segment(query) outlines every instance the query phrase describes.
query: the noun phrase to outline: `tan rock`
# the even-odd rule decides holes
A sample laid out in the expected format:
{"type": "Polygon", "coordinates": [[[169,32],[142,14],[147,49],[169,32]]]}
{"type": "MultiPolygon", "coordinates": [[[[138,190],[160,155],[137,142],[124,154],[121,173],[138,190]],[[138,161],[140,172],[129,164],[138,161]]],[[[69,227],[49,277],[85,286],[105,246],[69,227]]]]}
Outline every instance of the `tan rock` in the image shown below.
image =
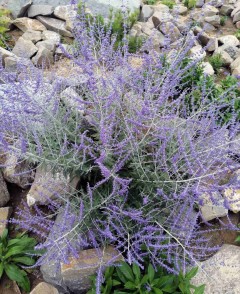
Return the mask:
{"type": "Polygon", "coordinates": [[[1,236],[3,232],[7,227],[7,222],[9,219],[12,212],[12,208],[10,207],[3,207],[1,208],[0,209],[0,236],[1,236]]]}
{"type": "Polygon", "coordinates": [[[47,283],[43,282],[39,283],[30,293],[31,294],[57,294],[59,293],[57,289],[51,285],[47,283]]]}
{"type": "Polygon", "coordinates": [[[39,21],[35,19],[31,19],[26,17],[21,17],[23,18],[19,18],[13,21],[12,24],[13,24],[18,27],[18,28],[24,32],[28,31],[26,30],[42,31],[46,30],[46,27],[39,21]]]}
{"type": "Polygon", "coordinates": [[[0,207],[4,206],[10,199],[10,196],[8,191],[7,186],[3,177],[1,170],[0,171],[0,207]]]}
{"type": "Polygon", "coordinates": [[[229,207],[230,210],[236,213],[240,211],[240,189],[236,189],[228,188],[224,190],[224,197],[227,199],[229,207]]]}

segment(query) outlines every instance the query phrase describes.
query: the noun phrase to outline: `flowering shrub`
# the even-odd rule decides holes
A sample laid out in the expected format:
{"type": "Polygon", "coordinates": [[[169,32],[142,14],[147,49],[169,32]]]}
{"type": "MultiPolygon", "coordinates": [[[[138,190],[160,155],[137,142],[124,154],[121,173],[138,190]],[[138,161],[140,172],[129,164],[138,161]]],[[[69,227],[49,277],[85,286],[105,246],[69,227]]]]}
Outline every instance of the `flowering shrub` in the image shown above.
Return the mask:
{"type": "MultiPolygon", "coordinates": [[[[49,209],[53,215],[59,212],[62,217],[61,222],[56,223],[42,211],[40,207],[35,206],[35,215],[31,215],[29,207],[19,212],[20,219],[11,221],[48,239],[37,248],[48,248],[48,255],[44,255],[39,259],[38,264],[44,263],[48,259],[67,261],[69,255],[77,256],[80,249],[111,244],[124,256],[129,264],[135,263],[143,268],[143,259],[147,256],[154,267],[161,266],[171,273],[186,272],[186,266],[196,263],[218,249],[209,245],[202,231],[198,231],[200,213],[198,209],[202,194],[208,194],[212,202],[216,202],[215,191],[223,192],[229,185],[222,180],[225,174],[239,168],[239,163],[230,156],[232,143],[238,143],[236,136],[239,131],[239,122],[234,114],[224,123],[219,124],[219,117],[226,104],[224,98],[227,92],[223,91],[218,97],[220,104],[211,98],[212,91],[208,86],[208,78],[203,75],[198,83],[191,81],[192,75],[198,68],[199,58],[192,59],[183,67],[183,62],[194,43],[194,38],[190,33],[180,41],[177,52],[171,51],[167,46],[160,54],[154,50],[150,40],[145,43],[143,53],[136,55],[128,53],[127,38],[123,37],[123,47],[116,49],[114,45],[117,39],[105,32],[97,21],[87,25],[84,13],[77,21],[74,33],[76,45],[70,52],[63,51],[73,62],[76,74],[73,79],[54,76],[50,80],[45,78],[43,72],[33,67],[23,71],[20,64],[21,75],[6,73],[2,67],[0,74],[7,83],[1,87],[0,120],[0,148],[7,153],[13,153],[19,157],[35,164],[51,166],[54,172],[63,172],[67,177],[80,176],[80,182],[76,191],[71,194],[61,194],[56,201],[49,199],[49,209]]],[[[225,200],[225,207],[229,208],[232,202],[225,200]]],[[[99,273],[98,284],[102,281],[99,273]]]]}

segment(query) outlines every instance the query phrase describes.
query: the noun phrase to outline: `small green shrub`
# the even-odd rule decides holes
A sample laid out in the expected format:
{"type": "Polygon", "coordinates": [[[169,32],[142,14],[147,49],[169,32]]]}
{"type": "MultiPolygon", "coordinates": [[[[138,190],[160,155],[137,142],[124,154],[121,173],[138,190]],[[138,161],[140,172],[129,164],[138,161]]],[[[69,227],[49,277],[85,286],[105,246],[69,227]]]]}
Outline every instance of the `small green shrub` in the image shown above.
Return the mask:
{"type": "Polygon", "coordinates": [[[157,0],[146,0],[143,2],[149,5],[153,5],[157,3],[159,1],[157,0]]]}
{"type": "Polygon", "coordinates": [[[176,4],[174,0],[162,0],[161,3],[167,6],[171,9],[172,9],[175,4],[176,4]]]}
{"type": "Polygon", "coordinates": [[[239,39],[240,39],[240,29],[239,29],[235,32],[235,36],[239,39]]]}
{"type": "Polygon", "coordinates": [[[9,16],[8,18],[10,12],[8,10],[4,9],[0,9],[0,47],[6,48],[6,42],[8,39],[8,35],[6,33],[8,30],[8,26],[9,28],[10,21],[9,16]]]}
{"type": "MultiPolygon", "coordinates": [[[[143,269],[145,270],[141,270],[139,266],[135,264],[130,266],[127,262],[122,262],[121,266],[111,266],[107,268],[104,274],[104,282],[101,287],[101,293],[108,294],[116,293],[114,294],[135,293],[146,294],[150,293],[155,294],[175,293],[180,293],[189,294],[187,293],[204,294],[204,285],[198,286],[200,287],[195,286],[190,283],[191,279],[196,275],[198,269],[196,268],[191,269],[186,275],[179,273],[179,275],[175,275],[167,273],[163,268],[158,268],[156,272],[151,264],[149,264],[143,269]],[[190,289],[196,290],[192,293],[190,289]]],[[[87,294],[96,294],[96,276],[92,276],[92,288],[87,294]]]]}
{"type": "Polygon", "coordinates": [[[184,0],[184,5],[189,9],[193,9],[196,5],[196,0],[184,0]]]}
{"type": "Polygon", "coordinates": [[[213,55],[210,57],[209,58],[209,62],[212,66],[215,72],[218,73],[219,73],[220,68],[222,67],[224,63],[223,64],[223,60],[222,57],[220,53],[216,53],[218,54],[213,55]]]}
{"type": "Polygon", "coordinates": [[[20,234],[12,240],[8,236],[8,230],[5,230],[2,235],[0,239],[0,279],[5,271],[9,279],[17,282],[17,283],[24,291],[29,292],[30,290],[30,282],[26,271],[21,268],[24,266],[31,266],[35,264],[36,260],[31,254],[36,254],[36,251],[34,249],[37,243],[35,239],[29,237],[25,234],[20,234]]]}
{"type": "Polygon", "coordinates": [[[227,16],[221,16],[220,19],[220,25],[223,26],[225,25],[227,18],[227,16]]]}

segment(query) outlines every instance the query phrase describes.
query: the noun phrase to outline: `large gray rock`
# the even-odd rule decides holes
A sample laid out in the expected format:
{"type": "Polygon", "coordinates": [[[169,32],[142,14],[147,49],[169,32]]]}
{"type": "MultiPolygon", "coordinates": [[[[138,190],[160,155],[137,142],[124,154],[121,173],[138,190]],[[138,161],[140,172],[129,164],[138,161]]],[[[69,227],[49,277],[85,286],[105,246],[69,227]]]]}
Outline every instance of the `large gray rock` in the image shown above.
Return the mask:
{"type": "Polygon", "coordinates": [[[21,17],[23,18],[18,18],[11,23],[13,24],[18,27],[18,28],[24,32],[26,32],[28,30],[42,31],[46,30],[46,27],[39,21],[35,19],[31,19],[26,17],[21,17]]]}
{"type": "Polygon", "coordinates": [[[153,15],[152,17],[152,21],[155,27],[155,28],[159,28],[159,26],[163,23],[165,23],[170,21],[174,18],[173,17],[169,12],[156,11],[153,15]]]}
{"type": "Polygon", "coordinates": [[[148,5],[143,5],[141,12],[141,20],[145,22],[152,16],[154,12],[153,8],[148,5]]]}
{"type": "Polygon", "coordinates": [[[42,41],[42,35],[40,31],[28,30],[22,35],[22,39],[23,38],[26,40],[32,41],[34,44],[40,41],[41,39],[42,41]]]}
{"type": "Polygon", "coordinates": [[[16,57],[16,55],[9,51],[1,47],[0,48],[0,63],[2,62],[4,66],[5,64],[4,62],[5,58],[10,57],[14,57],[12,58],[16,57]]]}
{"type": "Polygon", "coordinates": [[[77,8],[75,6],[71,5],[66,5],[64,6],[57,6],[54,10],[54,16],[62,20],[67,20],[72,16],[76,16],[77,14],[76,10],[77,8]]]}
{"type": "Polygon", "coordinates": [[[7,186],[3,177],[1,170],[0,171],[0,207],[4,206],[10,199],[10,196],[8,191],[7,186]]]}
{"type": "Polygon", "coordinates": [[[179,39],[181,35],[180,31],[179,30],[174,24],[170,22],[167,22],[160,25],[159,29],[163,34],[168,36],[169,39],[170,37],[171,42],[173,42],[179,39]]]}
{"type": "Polygon", "coordinates": [[[31,294],[58,294],[59,292],[56,288],[49,284],[44,282],[42,282],[38,284],[30,293],[31,294]]]}
{"type": "Polygon", "coordinates": [[[50,40],[45,40],[40,42],[39,41],[36,45],[39,49],[42,46],[43,47],[54,53],[56,49],[56,43],[54,41],[50,40]]]}
{"type": "Polygon", "coordinates": [[[1,5],[9,9],[11,12],[14,18],[22,17],[25,16],[26,13],[28,9],[32,3],[32,0],[4,0],[0,2],[1,5]]]}
{"type": "Polygon", "coordinates": [[[220,12],[220,14],[223,15],[229,16],[233,10],[234,6],[233,8],[233,5],[229,5],[225,4],[221,7],[220,12]]]}
{"type": "Polygon", "coordinates": [[[236,294],[240,293],[240,281],[239,277],[240,267],[240,246],[229,245],[225,244],[216,254],[209,259],[202,262],[198,262],[199,269],[197,275],[190,282],[195,285],[199,285],[206,284],[204,294],[236,294]]]}
{"type": "Polygon", "coordinates": [[[51,30],[58,33],[63,36],[70,37],[72,37],[73,36],[71,32],[66,29],[66,23],[63,21],[58,19],[47,17],[41,16],[37,16],[37,19],[49,30],[51,30]]]}
{"type": "Polygon", "coordinates": [[[49,68],[54,62],[53,56],[53,52],[52,52],[45,47],[41,46],[40,46],[38,51],[36,55],[32,59],[33,64],[36,66],[40,68],[49,68]]]}
{"type": "Polygon", "coordinates": [[[30,58],[35,54],[37,53],[38,49],[32,42],[28,40],[23,39],[25,38],[20,37],[17,41],[12,51],[16,56],[26,58],[30,58]]]}
{"type": "Polygon", "coordinates": [[[56,44],[60,43],[61,38],[60,34],[57,33],[52,31],[47,30],[43,32],[42,33],[42,39],[44,40],[48,40],[52,41],[56,44]]]}
{"type": "Polygon", "coordinates": [[[219,27],[220,25],[220,17],[219,15],[216,15],[212,16],[208,16],[204,18],[204,21],[214,26],[215,27],[219,27]]]}
{"type": "Polygon", "coordinates": [[[48,16],[52,14],[54,10],[54,7],[50,5],[31,5],[29,9],[28,10],[28,17],[32,18],[37,16],[40,15],[44,16],[48,16]]]}

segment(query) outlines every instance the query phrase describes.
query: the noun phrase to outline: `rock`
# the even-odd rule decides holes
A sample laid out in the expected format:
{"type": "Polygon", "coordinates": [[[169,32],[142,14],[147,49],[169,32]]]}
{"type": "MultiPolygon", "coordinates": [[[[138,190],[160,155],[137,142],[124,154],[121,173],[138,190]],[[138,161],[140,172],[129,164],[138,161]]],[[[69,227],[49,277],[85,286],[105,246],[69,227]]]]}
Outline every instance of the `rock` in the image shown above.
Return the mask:
{"type": "MultiPolygon", "coordinates": [[[[76,183],[77,179],[69,180],[71,179],[66,179],[62,173],[58,172],[55,174],[52,173],[52,171],[49,166],[45,169],[39,166],[36,170],[35,178],[33,183],[27,195],[27,202],[29,206],[39,203],[44,204],[48,203],[48,199],[54,199],[58,196],[68,193],[72,192],[76,187],[76,183]]],[[[42,48],[46,51],[48,49],[42,48]]]]}
{"type": "Polygon", "coordinates": [[[234,15],[233,19],[233,23],[235,23],[239,21],[240,21],[240,11],[239,11],[234,15]]]}
{"type": "Polygon", "coordinates": [[[170,38],[171,42],[173,42],[180,38],[181,34],[177,27],[172,23],[171,22],[167,22],[165,23],[164,23],[159,26],[159,30],[165,35],[169,37],[167,38],[170,38]]]}
{"type": "Polygon", "coordinates": [[[197,45],[197,46],[192,47],[189,52],[190,52],[190,57],[193,59],[200,59],[200,60],[205,58],[206,57],[206,53],[203,49],[201,45],[197,45]]]}
{"type": "Polygon", "coordinates": [[[55,44],[61,43],[60,42],[61,38],[60,34],[57,33],[52,31],[46,30],[42,32],[42,39],[45,40],[50,40],[54,42],[55,42],[55,44]]]}
{"type": "Polygon", "coordinates": [[[201,204],[199,206],[199,210],[200,208],[201,215],[204,221],[210,221],[216,218],[223,217],[227,215],[229,210],[224,207],[224,199],[220,193],[218,192],[213,192],[212,195],[205,193],[200,197],[201,204]]]}
{"type": "Polygon", "coordinates": [[[225,51],[223,51],[219,50],[219,48],[212,54],[215,55],[220,53],[222,58],[223,64],[225,66],[230,66],[230,65],[233,61],[233,60],[229,54],[225,51]]]}
{"type": "Polygon", "coordinates": [[[168,6],[160,3],[156,5],[151,5],[151,8],[153,8],[154,12],[160,12],[158,11],[163,12],[170,12],[170,10],[168,6]]]}
{"type": "Polygon", "coordinates": [[[219,37],[218,40],[220,44],[221,45],[236,46],[240,45],[240,41],[233,35],[224,35],[226,36],[219,37]]]}
{"type": "Polygon", "coordinates": [[[1,170],[0,172],[0,207],[2,207],[10,200],[10,196],[8,190],[7,191],[7,186],[4,179],[1,170]]]}
{"type": "Polygon", "coordinates": [[[38,49],[33,43],[33,42],[23,39],[25,38],[20,37],[17,41],[12,51],[16,56],[26,58],[30,58],[35,54],[37,53],[38,49]]]}
{"type": "Polygon", "coordinates": [[[237,67],[232,71],[232,75],[236,76],[236,77],[240,76],[240,66],[238,67],[237,67]]]}
{"type": "Polygon", "coordinates": [[[84,113],[84,104],[82,103],[81,102],[83,99],[75,90],[69,87],[68,86],[60,95],[61,99],[67,107],[72,108],[72,109],[77,111],[80,115],[83,115],[84,113]],[[78,102],[79,100],[80,102],[78,102]]]}
{"type": "Polygon", "coordinates": [[[219,27],[220,25],[220,17],[219,15],[216,15],[212,16],[208,16],[204,18],[204,21],[214,26],[215,27],[219,27]]]}
{"type": "Polygon", "coordinates": [[[30,293],[31,294],[58,294],[59,292],[56,288],[49,284],[44,282],[42,282],[38,284],[30,293]]]}
{"type": "Polygon", "coordinates": [[[205,5],[204,4],[203,11],[203,15],[206,17],[211,17],[216,15],[219,14],[219,10],[213,6],[211,5],[207,5],[209,4],[205,5]]]}
{"type": "Polygon", "coordinates": [[[47,49],[53,53],[55,52],[56,48],[56,43],[54,41],[50,40],[46,40],[44,41],[38,42],[36,45],[36,47],[40,48],[41,46],[47,49]]]}
{"type": "Polygon", "coordinates": [[[209,52],[213,52],[213,51],[217,50],[218,46],[218,43],[217,38],[213,37],[214,38],[210,38],[210,39],[206,46],[206,50],[209,52]]]}
{"type": "Polygon", "coordinates": [[[54,62],[53,56],[53,52],[52,52],[45,47],[40,45],[37,54],[32,59],[33,64],[38,67],[43,68],[49,68],[54,62]]]}
{"type": "Polygon", "coordinates": [[[194,35],[198,37],[199,42],[204,46],[206,46],[208,43],[210,39],[210,36],[206,33],[205,33],[201,27],[197,26],[196,25],[193,29],[194,35]]]}
{"type": "Polygon", "coordinates": [[[151,22],[146,22],[142,28],[142,32],[148,36],[151,36],[155,30],[154,27],[153,23],[151,22]]]}
{"type": "Polygon", "coordinates": [[[0,210],[0,236],[1,236],[3,232],[7,227],[7,222],[9,219],[12,212],[12,208],[10,207],[1,207],[0,210]]]}
{"type": "Polygon", "coordinates": [[[18,28],[24,32],[28,31],[26,30],[42,31],[46,30],[46,28],[42,23],[35,19],[31,19],[26,17],[21,17],[23,18],[18,18],[13,21],[12,24],[13,24],[18,27],[18,28]]]}
{"type": "Polygon", "coordinates": [[[235,26],[236,24],[236,28],[240,29],[240,21],[239,21],[237,22],[236,22],[235,26]]]}
{"type": "Polygon", "coordinates": [[[202,24],[203,30],[207,33],[215,33],[216,29],[216,27],[211,24],[207,22],[205,22],[202,24]]]}
{"type": "Polygon", "coordinates": [[[148,5],[143,5],[142,10],[141,8],[141,12],[140,19],[145,22],[153,15],[154,11],[154,9],[148,5]]]}
{"type": "Polygon", "coordinates": [[[101,249],[90,249],[81,251],[78,259],[74,258],[69,258],[69,264],[61,264],[61,275],[64,283],[70,291],[76,293],[80,293],[89,289],[91,285],[90,275],[95,274],[100,265],[104,268],[111,260],[111,263],[122,261],[124,260],[121,254],[117,251],[111,246],[101,249]]]}
{"type": "Polygon", "coordinates": [[[203,69],[203,73],[207,75],[213,76],[214,74],[214,70],[212,66],[209,62],[202,62],[203,69]]]}
{"type": "Polygon", "coordinates": [[[22,39],[23,38],[26,40],[32,41],[34,44],[41,40],[42,39],[42,35],[40,31],[28,30],[22,35],[22,39]]]}
{"type": "Polygon", "coordinates": [[[204,0],[197,0],[196,3],[196,8],[202,8],[204,4],[204,0]]]}
{"type": "Polygon", "coordinates": [[[221,15],[229,16],[233,10],[234,9],[233,5],[229,5],[225,4],[221,7],[220,12],[221,15]]]}
{"type": "Polygon", "coordinates": [[[163,23],[171,21],[173,18],[173,16],[168,12],[157,11],[155,12],[154,13],[152,17],[152,21],[155,27],[156,28],[157,28],[163,23]]]}
{"type": "Polygon", "coordinates": [[[61,20],[48,17],[41,16],[37,16],[37,19],[49,30],[51,30],[58,33],[63,36],[70,37],[72,37],[73,36],[71,32],[66,30],[65,22],[61,20]]]}
{"type": "Polygon", "coordinates": [[[237,68],[238,67],[240,67],[240,57],[237,58],[232,62],[230,66],[231,68],[231,70],[233,70],[237,68]]]}
{"type": "Polygon", "coordinates": [[[49,16],[52,15],[53,11],[54,11],[54,7],[50,5],[31,5],[29,9],[28,10],[28,17],[33,18],[39,15],[45,16],[49,16]]]}
{"type": "Polygon", "coordinates": [[[223,4],[223,0],[205,0],[206,5],[208,3],[209,3],[213,6],[217,8],[221,7],[223,4]]]}
{"type": "Polygon", "coordinates": [[[5,64],[5,58],[8,57],[12,57],[12,58],[16,57],[16,55],[9,51],[1,47],[0,48],[0,65],[2,62],[4,66],[5,64]]]}
{"type": "Polygon", "coordinates": [[[172,8],[172,13],[178,15],[186,15],[188,10],[188,8],[186,6],[182,5],[174,5],[173,10],[172,8]]]}
{"type": "Polygon", "coordinates": [[[238,4],[233,10],[231,13],[231,17],[233,18],[237,12],[238,13],[240,10],[240,3],[238,3],[238,4]]]}
{"type": "Polygon", "coordinates": [[[231,187],[231,185],[239,186],[240,176],[240,170],[236,170],[238,171],[235,171],[232,177],[230,183],[229,181],[230,187],[225,189],[223,194],[225,199],[227,202],[229,209],[235,213],[239,212],[240,210],[240,189],[238,188],[231,187]]]}
{"type": "Polygon", "coordinates": [[[6,3],[5,7],[9,9],[11,12],[14,18],[24,17],[28,9],[32,3],[32,0],[17,0],[19,1],[13,0],[7,0],[6,3]]]}
{"type": "Polygon", "coordinates": [[[204,294],[211,294],[215,293],[217,294],[228,293],[235,294],[240,293],[239,265],[238,261],[240,260],[240,246],[229,245],[225,244],[216,254],[209,259],[202,262],[198,262],[199,269],[197,274],[191,281],[192,284],[197,286],[199,285],[206,284],[204,294]]]}
{"type": "Polygon", "coordinates": [[[162,33],[155,29],[152,30],[152,34],[151,36],[153,45],[155,50],[158,51],[159,51],[160,48],[165,46],[166,45],[167,39],[162,33]]]}
{"type": "Polygon", "coordinates": [[[6,182],[13,183],[20,187],[24,189],[28,188],[33,179],[34,173],[32,170],[31,166],[25,161],[21,160],[14,154],[8,153],[6,156],[6,161],[4,162],[3,175],[4,178],[6,182]]]}
{"type": "Polygon", "coordinates": [[[54,16],[62,20],[66,21],[70,18],[72,17],[76,17],[77,15],[77,6],[71,5],[67,5],[63,6],[57,6],[54,10],[54,16]]]}

